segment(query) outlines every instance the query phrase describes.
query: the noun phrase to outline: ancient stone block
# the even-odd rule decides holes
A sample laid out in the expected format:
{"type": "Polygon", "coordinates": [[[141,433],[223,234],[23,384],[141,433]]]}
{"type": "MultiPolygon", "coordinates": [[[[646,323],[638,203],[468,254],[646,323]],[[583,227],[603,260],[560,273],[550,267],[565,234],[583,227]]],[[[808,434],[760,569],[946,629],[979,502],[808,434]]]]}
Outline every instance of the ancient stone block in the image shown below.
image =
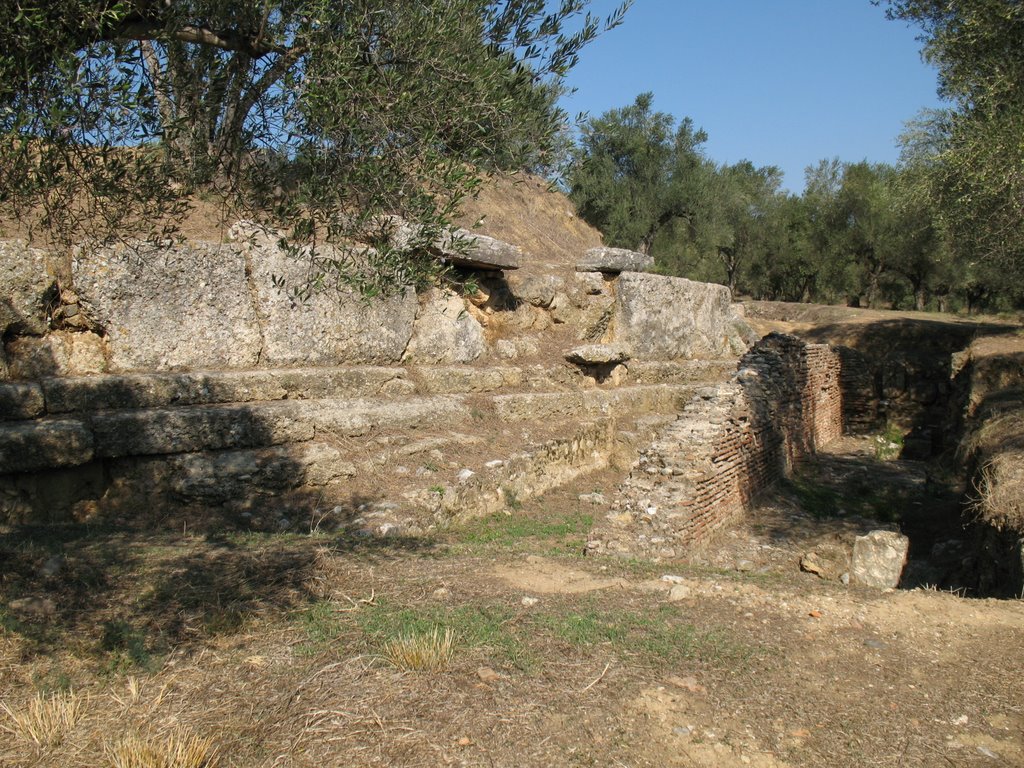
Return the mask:
{"type": "Polygon", "coordinates": [[[11,383],[7,384],[0,384],[0,421],[34,418],[43,414],[45,406],[42,390],[37,383],[11,383]]]}
{"type": "Polygon", "coordinates": [[[253,367],[258,362],[261,344],[260,331],[247,284],[245,256],[232,245],[202,244],[164,247],[140,242],[107,247],[79,247],[72,257],[72,276],[82,309],[106,334],[111,371],[253,367]]]}
{"type": "Polygon", "coordinates": [[[865,536],[860,536],[855,539],[850,580],[863,585],[883,589],[894,588],[898,586],[908,555],[909,539],[901,534],[889,531],[873,531],[865,536]]]}
{"type": "Polygon", "coordinates": [[[45,252],[28,246],[22,240],[0,241],[0,334],[11,328],[20,333],[41,335],[47,331],[49,326],[48,317],[49,303],[56,295],[56,281],[47,268],[45,252]]]}
{"type": "Polygon", "coordinates": [[[626,272],[618,280],[613,319],[614,340],[629,347],[634,358],[649,359],[681,359],[725,357],[732,354],[735,347],[746,348],[744,341],[738,338],[737,325],[744,322],[732,313],[730,291],[724,286],[691,281],[684,278],[626,272]]]}
{"type": "MultiPolygon", "coordinates": [[[[252,296],[262,339],[261,366],[319,365],[335,365],[343,363],[390,363],[399,361],[410,340],[418,302],[412,288],[401,289],[386,298],[366,299],[344,289],[317,292],[305,300],[297,300],[289,293],[289,289],[302,286],[309,279],[311,267],[307,251],[294,256],[281,249],[272,234],[242,223],[232,228],[232,234],[240,243],[247,260],[252,288],[252,296]],[[284,281],[284,290],[275,285],[275,279],[284,281]]],[[[319,257],[329,257],[332,253],[325,247],[319,257]]]]}
{"type": "Polygon", "coordinates": [[[589,344],[574,348],[565,354],[565,358],[570,362],[583,365],[603,365],[623,362],[629,359],[629,352],[620,346],[604,344],[589,344]]]}
{"type": "Polygon", "coordinates": [[[18,472],[30,472],[49,468],[74,466],[88,462],[93,457],[93,436],[81,421],[66,419],[44,419],[27,423],[9,423],[0,425],[0,474],[18,472]]]}
{"type": "Polygon", "coordinates": [[[654,268],[654,260],[652,256],[626,249],[605,247],[599,247],[588,250],[581,261],[576,264],[576,272],[597,272],[617,274],[623,272],[645,272],[654,268]]]}
{"type": "Polygon", "coordinates": [[[474,361],[484,352],[486,346],[482,326],[469,314],[465,301],[453,292],[431,289],[421,299],[420,308],[413,329],[412,337],[404,356],[405,360],[416,363],[462,363],[474,361]]]}

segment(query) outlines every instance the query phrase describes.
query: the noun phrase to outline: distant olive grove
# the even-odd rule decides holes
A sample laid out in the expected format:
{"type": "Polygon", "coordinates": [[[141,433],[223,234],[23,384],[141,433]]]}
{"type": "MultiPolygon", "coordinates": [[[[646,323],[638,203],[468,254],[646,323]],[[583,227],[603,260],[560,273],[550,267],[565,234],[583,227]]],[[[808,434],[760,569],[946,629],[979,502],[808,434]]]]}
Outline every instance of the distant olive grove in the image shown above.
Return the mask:
{"type": "Polygon", "coordinates": [[[662,272],[724,283],[740,294],[766,299],[941,310],[1000,310],[1024,307],[1024,69],[1024,5],[1012,0],[952,4],[938,0],[888,1],[889,18],[914,22],[922,27],[923,56],[940,71],[939,92],[951,102],[949,109],[924,113],[908,125],[901,139],[903,151],[897,166],[825,159],[807,168],[805,191],[798,196],[782,191],[780,169],[750,164],[717,165],[701,151],[707,137],[689,117],[681,120],[653,109],[653,93],[640,94],[634,103],[587,120],[581,128],[564,181],[583,218],[601,230],[609,244],[649,252],[662,272]]]}

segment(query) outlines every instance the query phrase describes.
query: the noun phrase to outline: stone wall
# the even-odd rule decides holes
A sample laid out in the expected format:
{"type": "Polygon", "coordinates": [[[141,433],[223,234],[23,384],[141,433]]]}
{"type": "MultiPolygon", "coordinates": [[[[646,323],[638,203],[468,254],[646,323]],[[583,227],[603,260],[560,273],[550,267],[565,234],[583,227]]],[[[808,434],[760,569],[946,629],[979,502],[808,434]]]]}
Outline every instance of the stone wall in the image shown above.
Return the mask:
{"type": "Polygon", "coordinates": [[[757,494],[787,473],[797,462],[842,435],[843,411],[840,356],[828,345],[806,344],[791,336],[770,334],[741,359],[736,377],[727,384],[702,389],[686,407],[682,415],[662,430],[648,450],[642,452],[605,522],[599,523],[588,545],[588,550],[673,558],[683,548],[699,542],[742,515],[757,494]]]}

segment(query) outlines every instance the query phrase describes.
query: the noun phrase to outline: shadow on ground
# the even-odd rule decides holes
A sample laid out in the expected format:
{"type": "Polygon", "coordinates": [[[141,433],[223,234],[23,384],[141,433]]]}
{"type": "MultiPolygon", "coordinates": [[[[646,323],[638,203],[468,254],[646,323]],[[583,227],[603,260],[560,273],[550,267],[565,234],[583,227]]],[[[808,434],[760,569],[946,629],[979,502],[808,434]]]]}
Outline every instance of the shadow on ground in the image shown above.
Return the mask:
{"type": "Polygon", "coordinates": [[[199,648],[214,638],[246,630],[263,615],[299,610],[320,598],[318,576],[322,559],[342,552],[359,562],[433,552],[435,545],[429,538],[400,536],[368,537],[343,527],[328,533],[289,534],[237,531],[202,534],[151,533],[85,525],[18,527],[0,533],[0,633],[16,639],[25,658],[64,650],[113,670],[135,667],[149,668],[165,653],[199,648]]]}

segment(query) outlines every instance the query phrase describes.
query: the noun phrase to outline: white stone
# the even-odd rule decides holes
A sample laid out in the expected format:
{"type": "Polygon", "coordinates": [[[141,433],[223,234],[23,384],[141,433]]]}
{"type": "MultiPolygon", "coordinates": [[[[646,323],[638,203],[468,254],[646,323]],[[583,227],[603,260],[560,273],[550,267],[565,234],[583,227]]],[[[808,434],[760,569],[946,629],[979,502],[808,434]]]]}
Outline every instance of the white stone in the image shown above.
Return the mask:
{"type": "Polygon", "coordinates": [[[907,559],[909,547],[909,538],[896,532],[877,530],[855,539],[851,572],[851,580],[856,583],[880,589],[895,588],[898,584],[907,559]]]}

